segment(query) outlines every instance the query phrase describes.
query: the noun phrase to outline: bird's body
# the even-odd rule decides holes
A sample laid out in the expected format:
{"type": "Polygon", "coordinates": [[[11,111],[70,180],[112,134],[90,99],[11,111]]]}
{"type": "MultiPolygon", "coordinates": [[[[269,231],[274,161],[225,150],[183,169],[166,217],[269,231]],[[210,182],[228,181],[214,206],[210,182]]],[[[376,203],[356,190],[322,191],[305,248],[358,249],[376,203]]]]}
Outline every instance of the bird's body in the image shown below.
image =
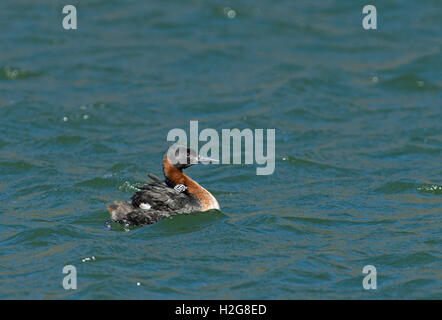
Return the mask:
{"type": "MultiPolygon", "coordinates": [[[[163,160],[163,169],[165,182],[153,175],[149,175],[153,181],[150,183],[136,187],[141,191],[136,192],[132,197],[130,202],[121,202],[117,201],[107,207],[111,215],[111,220],[131,225],[141,225],[152,224],[171,216],[199,211],[205,211],[213,209],[220,209],[218,202],[212,194],[181,171],[185,168],[193,164],[187,159],[187,164],[183,165],[174,164],[166,154],[163,160]]],[[[193,150],[187,148],[187,158],[193,150]]]]}

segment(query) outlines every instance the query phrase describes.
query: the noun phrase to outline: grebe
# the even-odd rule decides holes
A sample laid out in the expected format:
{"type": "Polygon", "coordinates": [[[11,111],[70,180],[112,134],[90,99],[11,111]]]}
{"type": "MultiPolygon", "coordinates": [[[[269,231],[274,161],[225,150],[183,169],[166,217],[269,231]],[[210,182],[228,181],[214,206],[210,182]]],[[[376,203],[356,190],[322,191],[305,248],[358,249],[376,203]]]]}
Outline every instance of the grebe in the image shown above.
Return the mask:
{"type": "Polygon", "coordinates": [[[107,207],[111,215],[111,220],[128,225],[145,225],[155,223],[162,219],[179,214],[190,213],[196,211],[205,211],[213,209],[220,209],[218,202],[212,194],[184,173],[183,170],[197,163],[212,162],[218,162],[216,160],[199,156],[196,151],[190,148],[182,147],[176,147],[172,153],[166,152],[163,161],[163,171],[165,178],[164,182],[154,175],[150,174],[149,175],[153,182],[136,187],[141,190],[137,192],[131,197],[131,202],[124,202],[116,201],[107,207]]]}

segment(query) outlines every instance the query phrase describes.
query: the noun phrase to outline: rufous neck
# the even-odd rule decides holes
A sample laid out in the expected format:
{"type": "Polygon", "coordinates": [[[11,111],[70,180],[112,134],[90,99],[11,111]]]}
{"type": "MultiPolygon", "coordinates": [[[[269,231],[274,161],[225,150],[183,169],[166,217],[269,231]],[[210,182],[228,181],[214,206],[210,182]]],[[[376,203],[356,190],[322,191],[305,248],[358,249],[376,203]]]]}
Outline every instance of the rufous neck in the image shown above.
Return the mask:
{"type": "Polygon", "coordinates": [[[174,166],[170,161],[166,155],[163,160],[163,171],[165,178],[175,185],[180,184],[184,184],[184,186],[187,179],[186,178],[190,179],[189,177],[185,175],[182,171],[174,166]]]}
{"type": "Polygon", "coordinates": [[[165,156],[163,160],[163,170],[166,180],[170,187],[173,187],[178,184],[181,184],[187,187],[187,192],[194,195],[201,200],[202,206],[202,210],[219,209],[219,205],[218,203],[211,193],[198,184],[198,183],[185,174],[179,169],[174,166],[166,156],[165,156]]]}

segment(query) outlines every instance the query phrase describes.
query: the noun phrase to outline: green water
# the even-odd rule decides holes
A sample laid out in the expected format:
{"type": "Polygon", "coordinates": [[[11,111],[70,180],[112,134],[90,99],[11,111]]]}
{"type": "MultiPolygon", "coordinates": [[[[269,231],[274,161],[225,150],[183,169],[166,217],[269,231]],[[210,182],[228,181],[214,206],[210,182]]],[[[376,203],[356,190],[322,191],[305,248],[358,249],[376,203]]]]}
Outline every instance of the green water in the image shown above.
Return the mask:
{"type": "Polygon", "coordinates": [[[441,299],[442,124],[442,3],[438,1],[383,1],[377,4],[378,30],[366,31],[361,26],[363,1],[177,1],[71,1],[78,9],[78,30],[65,31],[61,26],[63,1],[7,1],[0,4],[0,298],[73,299],[194,299],[198,298],[253,299],[363,299],[422,298],[441,299]],[[220,165],[193,167],[187,173],[214,194],[223,210],[175,217],[150,226],[126,230],[115,225],[108,231],[103,225],[109,216],[104,204],[129,198],[138,183],[147,181],[147,172],[161,174],[161,156],[167,147],[166,135],[173,127],[188,130],[190,120],[198,120],[200,128],[274,128],[276,132],[276,168],[273,175],[257,177],[255,165],[220,165]],[[64,290],[62,268],[69,263],[77,268],[78,290],[64,290]],[[364,291],[362,268],[370,264],[377,268],[377,290],[364,291]],[[234,18],[227,17],[229,10],[235,10],[234,18]]]}

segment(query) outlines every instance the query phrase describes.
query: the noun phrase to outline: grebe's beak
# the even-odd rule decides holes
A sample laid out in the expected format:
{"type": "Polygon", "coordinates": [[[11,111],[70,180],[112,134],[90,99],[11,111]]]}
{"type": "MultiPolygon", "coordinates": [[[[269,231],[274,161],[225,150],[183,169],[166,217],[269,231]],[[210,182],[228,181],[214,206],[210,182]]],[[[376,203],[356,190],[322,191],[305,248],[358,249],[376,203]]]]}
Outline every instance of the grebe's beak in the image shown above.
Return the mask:
{"type": "Polygon", "coordinates": [[[219,163],[219,160],[214,159],[200,156],[199,154],[198,156],[198,162],[201,163],[205,164],[212,163],[219,163]]]}

